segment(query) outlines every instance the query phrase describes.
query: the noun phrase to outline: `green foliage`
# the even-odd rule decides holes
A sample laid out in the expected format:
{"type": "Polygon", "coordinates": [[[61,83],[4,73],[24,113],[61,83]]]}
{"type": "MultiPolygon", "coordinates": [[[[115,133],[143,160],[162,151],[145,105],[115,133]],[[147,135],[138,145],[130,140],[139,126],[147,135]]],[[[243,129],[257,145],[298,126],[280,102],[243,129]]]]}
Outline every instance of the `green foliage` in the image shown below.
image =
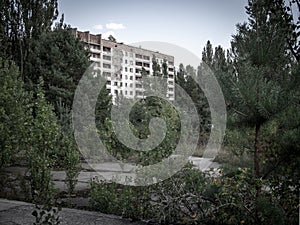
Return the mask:
{"type": "Polygon", "coordinates": [[[40,79],[40,83],[34,107],[35,117],[33,121],[33,125],[31,129],[31,147],[29,152],[28,150],[28,156],[30,176],[31,189],[33,198],[38,202],[42,202],[47,201],[51,198],[54,190],[52,185],[50,171],[55,161],[55,157],[56,145],[58,138],[59,132],[58,134],[59,128],[55,114],[53,111],[53,107],[47,103],[41,86],[44,80],[40,79]]]}
{"type": "Polygon", "coordinates": [[[188,166],[173,177],[165,181],[151,186],[141,187],[119,185],[113,182],[111,183],[102,182],[98,183],[91,183],[91,191],[90,204],[93,209],[96,210],[107,213],[112,213],[135,219],[141,219],[164,224],[178,224],[184,221],[188,221],[188,218],[194,221],[194,211],[190,208],[194,203],[191,198],[196,193],[201,193],[205,185],[205,180],[202,173],[188,166]]]}
{"type": "Polygon", "coordinates": [[[28,157],[30,177],[30,182],[32,197],[35,204],[35,209],[32,214],[32,215],[36,217],[35,225],[44,224],[59,224],[58,210],[53,208],[54,202],[54,196],[56,192],[51,177],[51,169],[56,159],[55,157],[55,153],[59,136],[59,126],[52,106],[46,100],[42,89],[43,81],[44,80],[40,79],[34,109],[35,116],[31,129],[31,147],[28,153],[28,157]]]}
{"type": "Polygon", "coordinates": [[[46,99],[55,106],[55,110],[58,115],[60,105],[70,110],[72,106],[73,97],[77,85],[81,77],[89,66],[88,53],[84,48],[83,43],[72,34],[70,28],[61,24],[57,24],[53,30],[41,34],[39,38],[32,41],[31,51],[32,51],[26,65],[26,74],[28,74],[30,81],[33,85],[37,84],[40,76],[42,76],[44,81],[44,87],[46,99]]]}
{"type": "MultiPolygon", "coordinates": [[[[299,174],[296,168],[299,164],[299,102],[299,59],[295,50],[299,48],[294,35],[298,36],[296,27],[293,23],[290,10],[285,5],[283,1],[255,1],[250,1],[247,10],[249,17],[249,23],[237,25],[238,32],[233,37],[230,58],[227,62],[227,68],[219,71],[215,68],[225,96],[229,115],[229,129],[226,134],[226,149],[239,154],[246,152],[253,157],[253,161],[255,176],[255,182],[248,182],[248,190],[252,189],[255,194],[247,197],[247,201],[252,202],[254,208],[247,208],[252,216],[243,217],[244,213],[238,218],[232,215],[239,215],[238,203],[241,199],[234,201],[234,207],[224,208],[221,214],[226,220],[230,218],[234,219],[230,224],[236,224],[241,219],[247,224],[295,224],[298,207],[295,200],[297,195],[295,192],[299,191],[299,174]],[[283,185],[284,180],[288,180],[287,186],[283,185]],[[245,217],[251,219],[246,222],[245,217]]],[[[225,196],[220,196],[220,200],[226,200],[225,196]]],[[[239,176],[236,182],[243,180],[239,176]]],[[[230,196],[235,196],[232,190],[230,196]]]]}
{"type": "Polygon", "coordinates": [[[75,187],[77,183],[77,178],[79,174],[81,168],[80,167],[80,162],[79,153],[76,148],[69,148],[67,152],[66,153],[64,161],[64,167],[66,171],[66,178],[65,182],[68,188],[68,192],[69,196],[74,192],[75,187]]]}
{"type": "Polygon", "coordinates": [[[161,76],[161,68],[159,63],[158,62],[158,61],[154,55],[152,58],[152,64],[153,76],[161,76]]]}
{"type": "Polygon", "coordinates": [[[110,183],[105,182],[95,183],[91,183],[90,205],[94,210],[98,210],[105,213],[112,213],[126,217],[162,224],[200,224],[209,225],[260,224],[266,225],[271,224],[281,225],[286,224],[297,224],[297,191],[292,188],[290,183],[285,184],[285,181],[281,180],[280,190],[278,185],[267,180],[256,179],[251,170],[246,168],[241,169],[226,169],[218,171],[217,176],[211,171],[203,173],[187,165],[185,168],[169,179],[154,185],[142,187],[119,185],[114,182],[110,183]],[[256,198],[256,182],[263,187],[260,197],[256,198]]]}
{"type": "MultiPolygon", "coordinates": [[[[128,121],[124,119],[124,126],[129,125],[134,135],[141,139],[147,138],[150,134],[149,127],[150,119],[154,117],[160,117],[166,121],[167,129],[166,136],[161,144],[156,148],[148,152],[135,151],[123,145],[118,139],[114,132],[111,120],[110,119],[111,99],[106,90],[100,93],[96,107],[96,122],[99,134],[108,151],[113,155],[119,159],[133,161],[144,165],[148,165],[157,162],[170,155],[176,146],[178,138],[178,132],[180,128],[180,124],[178,115],[173,107],[168,103],[158,98],[150,97],[136,103],[131,110],[128,121]]],[[[127,100],[124,99],[117,104],[127,104],[127,100]]]]}
{"type": "MultiPolygon", "coordinates": [[[[180,64],[179,71],[177,72],[176,81],[177,84],[186,91],[186,92],[191,98],[197,110],[199,117],[200,124],[199,129],[199,137],[198,148],[203,148],[206,144],[209,136],[211,119],[210,116],[210,111],[207,99],[203,91],[199,86],[193,79],[193,77],[201,76],[199,67],[197,71],[192,66],[188,65],[184,68],[183,64],[180,64]]],[[[176,101],[181,102],[185,100],[180,94],[180,92],[175,90],[176,101]]]]}
{"type": "Polygon", "coordinates": [[[41,206],[36,205],[36,209],[32,212],[32,214],[35,218],[35,223],[34,221],[33,225],[57,225],[61,224],[60,222],[60,218],[58,215],[58,214],[61,209],[59,208],[53,208],[49,207],[41,206]]]}
{"type": "Polygon", "coordinates": [[[20,74],[25,82],[26,78],[24,74],[25,68],[25,64],[30,54],[30,49],[32,38],[38,38],[44,32],[50,29],[53,22],[57,18],[58,14],[57,8],[58,4],[57,0],[41,0],[37,1],[21,0],[5,0],[0,2],[0,37],[1,42],[0,47],[0,57],[5,59],[12,60],[16,63],[19,68],[20,74]]]}
{"type": "Polygon", "coordinates": [[[213,50],[212,45],[209,40],[208,40],[205,47],[204,48],[202,54],[202,61],[208,65],[208,66],[212,66],[213,60],[213,50]]]}
{"type": "Polygon", "coordinates": [[[147,138],[150,133],[148,126],[149,122],[152,117],[159,117],[163,119],[166,123],[167,129],[166,135],[164,139],[160,145],[154,149],[148,152],[143,152],[139,153],[139,158],[140,163],[144,165],[148,165],[159,162],[164,158],[168,157],[176,147],[179,136],[180,125],[180,121],[177,113],[175,109],[168,103],[157,98],[151,97],[145,100],[140,102],[134,106],[130,114],[130,121],[134,127],[136,136],[142,139],[147,138]]]}
{"type": "MultiPolygon", "coordinates": [[[[237,34],[233,36],[231,51],[227,53],[227,60],[221,47],[217,47],[213,53],[210,41],[203,50],[203,61],[211,67],[218,79],[224,94],[229,116],[228,123],[223,151],[230,151],[233,155],[241,157],[245,155],[252,156],[253,164],[247,167],[254,168],[254,175],[249,169],[245,176],[252,180],[246,180],[237,173],[232,179],[237,184],[241,183],[246,187],[245,192],[239,188],[231,190],[226,182],[225,177],[219,179],[219,186],[213,188],[221,192],[218,196],[219,204],[212,214],[212,218],[219,217],[211,224],[296,224],[299,207],[296,201],[299,190],[299,147],[299,67],[299,20],[297,26],[293,19],[291,8],[282,1],[264,1],[250,0],[247,9],[249,19],[248,23],[237,25],[237,34]]],[[[224,163],[222,155],[218,158],[224,163]]],[[[227,164],[235,164],[228,160],[227,164]]]]}
{"type": "Polygon", "coordinates": [[[29,145],[28,142],[29,134],[28,129],[30,125],[32,119],[31,114],[31,98],[30,94],[25,91],[23,87],[23,83],[20,78],[17,68],[13,63],[11,64],[7,61],[5,61],[0,58],[0,66],[1,64],[0,73],[0,168],[9,165],[15,161],[19,155],[20,158],[29,145]]]}

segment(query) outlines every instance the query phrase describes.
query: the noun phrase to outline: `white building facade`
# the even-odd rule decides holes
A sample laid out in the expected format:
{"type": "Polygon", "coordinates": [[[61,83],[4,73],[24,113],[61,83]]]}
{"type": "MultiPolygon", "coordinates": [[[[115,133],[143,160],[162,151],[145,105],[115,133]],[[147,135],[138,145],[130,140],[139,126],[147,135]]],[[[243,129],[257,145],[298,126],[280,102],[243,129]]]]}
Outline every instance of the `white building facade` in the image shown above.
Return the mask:
{"type": "Polygon", "coordinates": [[[90,52],[90,60],[95,63],[95,68],[100,70],[102,74],[107,80],[106,88],[111,94],[114,102],[116,97],[121,95],[128,99],[139,98],[145,98],[143,86],[141,80],[143,75],[153,76],[153,60],[155,59],[162,69],[164,62],[167,67],[167,98],[171,101],[175,99],[175,80],[174,57],[169,55],[164,54],[141,48],[123,44],[108,40],[102,39],[100,34],[95,35],[88,32],[81,32],[74,28],[73,32],[75,36],[80,38],[87,46],[90,52]]]}

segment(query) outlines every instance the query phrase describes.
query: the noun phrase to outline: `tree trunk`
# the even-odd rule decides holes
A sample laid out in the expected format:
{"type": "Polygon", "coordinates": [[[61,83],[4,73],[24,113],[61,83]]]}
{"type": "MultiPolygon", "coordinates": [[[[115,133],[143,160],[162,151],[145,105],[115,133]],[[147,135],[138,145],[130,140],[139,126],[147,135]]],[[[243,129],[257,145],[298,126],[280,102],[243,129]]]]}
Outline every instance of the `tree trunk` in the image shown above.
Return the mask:
{"type": "MultiPolygon", "coordinates": [[[[257,123],[255,127],[255,135],[254,154],[254,171],[256,179],[258,179],[260,178],[260,138],[259,140],[261,124],[259,123],[257,123]]],[[[260,196],[261,190],[261,185],[259,181],[257,180],[255,182],[256,193],[255,200],[256,204],[255,209],[255,222],[257,225],[261,224],[258,213],[260,213],[259,212],[257,204],[260,196]]]]}
{"type": "Polygon", "coordinates": [[[255,136],[254,153],[254,171],[257,179],[258,178],[260,177],[260,140],[259,140],[261,124],[259,123],[257,123],[255,129],[255,136]]]}

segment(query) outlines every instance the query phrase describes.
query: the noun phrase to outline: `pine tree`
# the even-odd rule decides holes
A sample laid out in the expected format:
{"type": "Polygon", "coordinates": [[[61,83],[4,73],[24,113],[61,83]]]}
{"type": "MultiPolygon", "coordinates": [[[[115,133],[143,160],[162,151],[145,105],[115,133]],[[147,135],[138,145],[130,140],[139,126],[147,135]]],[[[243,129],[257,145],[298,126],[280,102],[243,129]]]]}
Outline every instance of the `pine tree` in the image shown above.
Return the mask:
{"type": "Polygon", "coordinates": [[[213,50],[212,45],[209,40],[208,40],[205,47],[204,48],[202,54],[202,62],[206,63],[209,67],[211,67],[213,62],[213,50]]]}
{"type": "MultiPolygon", "coordinates": [[[[261,199],[262,189],[261,181],[265,179],[272,180],[275,189],[279,187],[283,176],[293,181],[299,179],[299,173],[291,172],[299,162],[299,147],[297,143],[299,131],[299,123],[287,124],[287,118],[297,120],[300,114],[296,112],[299,107],[299,93],[298,89],[299,81],[299,64],[296,53],[291,50],[290,46],[298,47],[294,36],[296,28],[289,14],[289,9],[285,6],[284,1],[259,0],[250,0],[247,9],[249,16],[249,22],[237,26],[237,34],[233,36],[229,65],[227,74],[221,82],[225,90],[228,109],[230,116],[229,126],[238,129],[252,129],[254,142],[252,147],[254,171],[257,182],[255,182],[256,193],[255,206],[255,220],[257,224],[263,223],[259,214],[265,210],[261,205],[265,200],[261,199]]],[[[296,195],[288,191],[287,186],[282,186],[282,191],[275,194],[279,199],[288,199],[293,202],[296,195]]],[[[294,204],[289,207],[284,207],[285,215],[291,214],[295,215],[296,208],[294,204]]],[[[298,186],[294,181],[293,185],[297,190],[298,186]]]]}
{"type": "Polygon", "coordinates": [[[215,48],[214,54],[213,56],[212,67],[215,72],[218,71],[226,71],[227,69],[227,64],[225,54],[225,50],[220,46],[216,47],[215,48]]]}

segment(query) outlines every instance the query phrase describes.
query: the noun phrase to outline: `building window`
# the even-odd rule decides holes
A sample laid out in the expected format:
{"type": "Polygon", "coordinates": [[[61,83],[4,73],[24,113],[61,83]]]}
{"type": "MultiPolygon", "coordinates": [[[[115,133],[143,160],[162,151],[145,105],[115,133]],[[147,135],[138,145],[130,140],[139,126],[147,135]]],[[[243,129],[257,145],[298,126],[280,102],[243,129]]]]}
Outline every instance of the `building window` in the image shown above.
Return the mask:
{"type": "Polygon", "coordinates": [[[133,68],[130,68],[130,72],[133,73],[133,68]]]}
{"type": "Polygon", "coordinates": [[[130,82],[130,88],[134,87],[133,86],[132,82],[131,84],[130,82]]]}
{"type": "Polygon", "coordinates": [[[109,52],[110,53],[111,52],[111,48],[109,47],[107,47],[103,46],[103,51],[105,52],[109,52]]]}
{"type": "Polygon", "coordinates": [[[111,69],[111,65],[109,64],[103,63],[103,68],[111,69]]]}
{"type": "Polygon", "coordinates": [[[111,73],[109,72],[103,72],[103,76],[106,77],[111,77],[111,73]]]}
{"type": "Polygon", "coordinates": [[[130,53],[130,57],[132,58],[133,57],[133,53],[130,53]]]}
{"type": "Polygon", "coordinates": [[[105,55],[103,55],[103,59],[106,60],[111,61],[111,56],[105,55]]]}
{"type": "Polygon", "coordinates": [[[143,66],[149,68],[150,66],[150,64],[148,63],[143,63],[143,66]]]}
{"type": "Polygon", "coordinates": [[[125,74],[125,80],[129,79],[128,78],[127,74],[126,76],[125,74]]]}
{"type": "Polygon", "coordinates": [[[130,91],[130,95],[133,95],[133,93],[134,92],[130,91]]]}
{"type": "Polygon", "coordinates": [[[93,49],[100,50],[100,46],[96,45],[91,45],[92,50],[93,49]]]}
{"type": "Polygon", "coordinates": [[[135,54],[135,57],[139,59],[143,59],[143,56],[139,54],[135,54]]]}
{"type": "Polygon", "coordinates": [[[94,58],[100,58],[100,54],[93,53],[92,56],[94,58]]]}
{"type": "Polygon", "coordinates": [[[108,80],[107,83],[109,85],[111,85],[111,81],[108,80]]]}
{"type": "Polygon", "coordinates": [[[133,61],[130,61],[130,65],[133,65],[133,61]]]}
{"type": "Polygon", "coordinates": [[[114,92],[117,96],[118,94],[118,90],[114,90],[114,92]]]}
{"type": "Polygon", "coordinates": [[[133,80],[133,76],[130,76],[130,80],[133,80]]]}
{"type": "Polygon", "coordinates": [[[128,68],[126,66],[125,68],[125,72],[128,72],[128,68]]]}
{"type": "Polygon", "coordinates": [[[127,83],[125,83],[125,87],[127,87],[127,83]]]}
{"type": "Polygon", "coordinates": [[[143,63],[141,62],[136,61],[136,66],[143,66],[143,63]]]}
{"type": "Polygon", "coordinates": [[[128,60],[125,60],[125,64],[128,64],[128,60]]]}
{"type": "Polygon", "coordinates": [[[125,52],[125,56],[128,56],[128,52],[125,52]]]}
{"type": "Polygon", "coordinates": [[[114,82],[114,86],[117,86],[118,84],[118,82],[114,82]]]}
{"type": "Polygon", "coordinates": [[[125,94],[126,96],[128,92],[126,91],[128,90],[125,90],[125,94]]]}
{"type": "Polygon", "coordinates": [[[150,57],[148,56],[143,56],[143,59],[146,60],[150,60],[150,57]]]}

